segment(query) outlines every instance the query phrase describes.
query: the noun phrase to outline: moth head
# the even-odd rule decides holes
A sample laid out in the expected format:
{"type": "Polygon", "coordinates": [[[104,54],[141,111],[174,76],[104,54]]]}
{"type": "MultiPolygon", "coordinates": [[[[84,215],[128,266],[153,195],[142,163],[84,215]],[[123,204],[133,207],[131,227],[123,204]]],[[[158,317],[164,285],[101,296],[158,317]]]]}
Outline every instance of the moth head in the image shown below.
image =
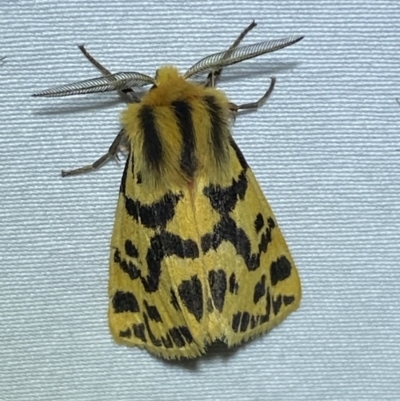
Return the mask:
{"type": "Polygon", "coordinates": [[[176,67],[170,65],[166,65],[156,70],[155,78],[154,79],[157,85],[163,84],[170,81],[175,80],[176,80],[182,77],[176,67]]]}

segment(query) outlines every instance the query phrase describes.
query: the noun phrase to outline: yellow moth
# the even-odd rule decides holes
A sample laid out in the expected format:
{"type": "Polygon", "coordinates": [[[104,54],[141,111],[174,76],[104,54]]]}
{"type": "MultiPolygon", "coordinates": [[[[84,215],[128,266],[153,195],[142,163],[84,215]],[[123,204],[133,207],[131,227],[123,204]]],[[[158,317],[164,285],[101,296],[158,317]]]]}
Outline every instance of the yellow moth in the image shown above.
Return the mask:
{"type": "Polygon", "coordinates": [[[218,340],[232,346],[265,332],[278,324],[291,312],[298,308],[301,297],[301,286],[297,270],[273,213],[253,174],[230,132],[230,123],[240,109],[256,108],[269,97],[275,83],[274,77],[267,91],[256,103],[237,105],[230,102],[225,94],[215,87],[223,67],[289,46],[301,40],[301,35],[239,47],[242,38],[256,25],[253,21],[241,34],[228,50],[204,58],[182,75],[174,66],[164,66],[157,70],[154,78],[137,72],[111,74],[80,45],[83,54],[103,73],[102,77],[49,89],[33,95],[51,97],[117,90],[129,104],[122,115],[122,128],[106,155],[91,165],[63,173],[64,176],[90,171],[97,168],[123,148],[129,150],[121,184],[111,245],[109,287],[109,327],[117,342],[142,347],[159,356],[170,359],[195,358],[204,353],[208,344],[218,340]],[[152,85],[149,91],[139,95],[135,88],[152,85]],[[192,78],[201,74],[209,74],[201,83],[192,78]]]}

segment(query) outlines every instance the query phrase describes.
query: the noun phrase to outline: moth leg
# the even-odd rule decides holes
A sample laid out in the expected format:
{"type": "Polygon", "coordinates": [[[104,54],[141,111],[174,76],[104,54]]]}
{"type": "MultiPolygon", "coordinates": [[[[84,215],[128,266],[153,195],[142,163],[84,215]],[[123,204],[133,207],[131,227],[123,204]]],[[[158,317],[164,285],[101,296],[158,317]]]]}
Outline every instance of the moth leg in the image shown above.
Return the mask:
{"type": "MultiPolygon", "coordinates": [[[[86,58],[91,63],[101,72],[103,76],[107,76],[112,74],[111,71],[110,71],[94,58],[86,49],[84,45],[78,45],[78,47],[86,58]]],[[[140,102],[140,98],[138,96],[134,91],[132,88],[131,88],[123,90],[119,90],[118,93],[122,100],[127,103],[136,103],[140,102]]]]}
{"type": "Polygon", "coordinates": [[[70,170],[66,170],[68,171],[62,170],[61,173],[62,177],[81,174],[93,171],[99,168],[110,159],[115,158],[119,161],[117,153],[122,148],[123,148],[127,141],[124,129],[121,129],[108,150],[107,153],[102,156],[92,164],[88,165],[76,169],[70,170]]]}
{"type": "MultiPolygon", "coordinates": [[[[253,20],[251,24],[243,30],[233,44],[229,47],[228,52],[225,57],[229,57],[231,51],[233,51],[240,43],[247,34],[249,32],[257,25],[254,20],[253,20]]],[[[211,71],[208,75],[205,82],[205,86],[207,87],[212,86],[210,87],[215,87],[217,82],[220,77],[222,73],[223,68],[219,68],[221,69],[215,71],[211,71]]]]}
{"type": "Polygon", "coordinates": [[[270,77],[271,81],[268,89],[265,93],[260,99],[255,102],[247,103],[239,105],[233,104],[235,103],[230,103],[230,110],[235,113],[239,110],[248,109],[256,109],[258,108],[269,98],[273,91],[276,82],[276,78],[274,77],[270,77]]]}

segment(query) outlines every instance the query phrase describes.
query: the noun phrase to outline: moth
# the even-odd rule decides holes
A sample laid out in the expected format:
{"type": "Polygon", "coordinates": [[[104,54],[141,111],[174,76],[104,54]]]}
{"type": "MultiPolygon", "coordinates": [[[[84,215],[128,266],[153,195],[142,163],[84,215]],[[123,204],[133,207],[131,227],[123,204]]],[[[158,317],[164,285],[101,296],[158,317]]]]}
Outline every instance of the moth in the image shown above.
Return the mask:
{"type": "Polygon", "coordinates": [[[122,115],[122,128],[107,153],[91,165],[62,173],[63,177],[95,170],[123,149],[127,149],[127,159],[121,183],[111,244],[108,313],[110,330],[117,342],[145,348],[156,355],[169,359],[194,358],[204,353],[208,345],[218,340],[233,346],[270,330],[298,308],[301,297],[301,285],[296,267],[269,204],[231,133],[231,123],[240,109],[258,109],[272,93],[276,79],[272,78],[268,89],[258,102],[236,105],[216,85],[224,67],[287,47],[300,41],[303,37],[298,35],[239,47],[240,41],[257,25],[253,21],[227,50],[203,58],[182,75],[175,66],[163,66],[156,71],[155,77],[136,72],[112,73],[91,56],[84,47],[79,46],[84,55],[102,73],[102,77],[48,89],[33,95],[51,97],[110,91],[116,91],[129,103],[122,115]],[[137,90],[151,84],[150,89],[142,94],[137,90]]]}

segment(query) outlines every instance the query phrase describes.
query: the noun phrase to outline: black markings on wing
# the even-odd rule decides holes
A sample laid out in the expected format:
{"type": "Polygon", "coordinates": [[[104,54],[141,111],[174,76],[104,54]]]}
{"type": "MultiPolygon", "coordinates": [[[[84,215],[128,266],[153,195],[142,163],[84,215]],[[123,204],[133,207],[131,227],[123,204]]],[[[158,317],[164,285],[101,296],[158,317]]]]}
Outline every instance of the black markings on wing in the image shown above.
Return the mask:
{"type": "Polygon", "coordinates": [[[131,152],[130,152],[126,160],[124,169],[123,174],[121,179],[120,188],[120,192],[123,194],[125,194],[126,190],[126,184],[128,169],[129,164],[131,157],[132,159],[132,170],[133,168],[133,156],[131,152]]]}
{"type": "MultiPolygon", "coordinates": [[[[151,293],[158,290],[161,272],[161,264],[165,257],[176,255],[181,258],[185,258],[194,259],[199,257],[199,250],[196,242],[190,239],[184,240],[179,236],[166,231],[162,231],[151,238],[149,247],[146,254],[145,258],[147,265],[148,274],[144,277],[136,262],[131,260],[140,257],[136,247],[130,240],[128,248],[132,254],[127,253],[128,258],[124,259],[121,255],[119,249],[114,249],[114,262],[118,264],[122,271],[126,273],[131,280],[140,279],[146,292],[151,293]]],[[[125,248],[127,248],[127,241],[125,242],[125,248]]],[[[177,301],[174,305],[178,305],[177,301]]]]}
{"type": "Polygon", "coordinates": [[[140,109],[138,113],[138,117],[140,126],[143,132],[143,150],[145,157],[145,159],[149,166],[159,172],[163,156],[163,150],[159,131],[158,130],[156,122],[156,118],[154,114],[153,107],[148,105],[143,105],[140,109]]]}
{"type": "MultiPolygon", "coordinates": [[[[157,218],[159,231],[150,240],[150,246],[142,258],[138,248],[131,239],[126,240],[124,244],[125,258],[122,257],[119,249],[114,249],[114,262],[133,280],[139,278],[146,292],[151,293],[159,289],[161,271],[163,258],[174,255],[180,258],[189,258],[193,259],[199,257],[199,248],[193,240],[184,240],[178,235],[170,233],[163,228],[164,224],[162,218],[157,218]],[[148,274],[144,276],[138,267],[140,259],[146,260],[148,274]]],[[[127,338],[133,335],[143,342],[150,341],[154,346],[167,348],[178,347],[184,347],[194,341],[188,326],[180,326],[171,328],[166,335],[158,337],[152,329],[152,322],[159,324],[163,322],[162,312],[154,305],[150,305],[146,300],[142,303],[144,308],[142,312],[143,324],[136,324],[130,329],[120,332],[120,336],[127,338]]],[[[200,321],[203,315],[203,291],[201,281],[194,275],[190,280],[183,281],[178,288],[178,295],[186,309],[200,321]]],[[[139,304],[134,294],[130,292],[123,292],[117,291],[112,298],[112,304],[115,313],[130,312],[135,313],[140,312],[139,304]]],[[[149,224],[149,219],[143,221],[142,216],[146,216],[147,210],[143,213],[144,207],[138,201],[135,206],[140,212],[140,222],[149,224]]],[[[171,289],[171,304],[177,310],[181,309],[175,292],[171,289]]],[[[175,212],[175,206],[167,208],[172,219],[175,212]]],[[[164,198],[159,204],[164,202],[164,206],[155,207],[157,214],[165,205],[164,198]]]]}
{"type": "Polygon", "coordinates": [[[191,333],[189,329],[185,326],[179,326],[179,330],[183,336],[186,342],[189,344],[193,342],[193,338],[191,333]]]}
{"type": "MultiPolygon", "coordinates": [[[[246,331],[246,330],[250,321],[250,328],[253,329],[259,325],[270,321],[271,310],[276,317],[281,310],[282,306],[287,306],[291,304],[295,301],[295,297],[290,295],[283,295],[279,294],[272,296],[266,280],[266,276],[262,274],[260,281],[257,282],[254,288],[253,299],[253,303],[256,304],[264,298],[266,307],[265,310],[265,314],[257,315],[252,315],[245,311],[239,311],[233,314],[231,324],[233,331],[238,332],[246,331]]],[[[272,262],[270,267],[271,281],[272,286],[276,286],[278,282],[282,281],[289,277],[290,277],[292,267],[289,261],[285,256],[281,256],[276,260],[272,262]]]]}
{"type": "Polygon", "coordinates": [[[241,316],[241,314],[240,312],[233,314],[232,324],[232,328],[234,332],[237,332],[239,328],[241,316]]]}
{"type": "Polygon", "coordinates": [[[209,198],[211,205],[216,211],[222,215],[226,215],[234,209],[239,199],[243,200],[247,190],[248,184],[246,176],[245,171],[242,171],[239,176],[237,180],[233,180],[232,185],[224,188],[219,185],[215,185],[209,186],[204,188],[203,192],[206,197],[209,198]]]}
{"type": "Polygon", "coordinates": [[[250,321],[250,314],[246,311],[242,313],[240,326],[240,330],[241,332],[245,332],[247,329],[248,325],[250,321]]]}
{"type": "Polygon", "coordinates": [[[212,300],[215,307],[219,312],[222,312],[224,304],[227,287],[227,279],[225,271],[221,269],[213,270],[209,271],[208,279],[211,291],[212,300]]]}
{"type": "Polygon", "coordinates": [[[242,256],[249,270],[254,270],[259,266],[260,254],[251,254],[251,244],[247,235],[243,229],[238,228],[234,220],[228,216],[223,216],[218,224],[214,225],[214,231],[205,235],[201,238],[201,246],[204,253],[208,252],[211,249],[216,250],[223,241],[230,241],[234,246],[238,255],[242,256]]]}
{"type": "Polygon", "coordinates": [[[149,228],[165,227],[167,223],[173,219],[177,203],[184,196],[181,194],[174,194],[170,192],[163,196],[160,200],[148,205],[142,204],[140,201],[132,199],[125,194],[125,206],[127,213],[137,221],[149,228]]]}
{"type": "Polygon", "coordinates": [[[179,304],[175,293],[173,289],[171,287],[170,291],[171,297],[170,302],[176,311],[180,311],[181,309],[179,304]]]}
{"type": "Polygon", "coordinates": [[[133,258],[137,258],[139,254],[138,251],[137,247],[133,244],[131,240],[127,239],[125,242],[125,251],[128,256],[133,258]]]}
{"type": "Polygon", "coordinates": [[[178,348],[182,347],[186,344],[185,343],[184,339],[179,329],[175,327],[171,329],[170,328],[169,333],[170,335],[175,344],[178,348]]]}
{"type": "MultiPolygon", "coordinates": [[[[272,239],[272,229],[276,226],[272,218],[268,218],[268,225],[261,234],[257,253],[251,254],[251,242],[246,232],[242,228],[238,227],[236,221],[230,216],[230,212],[234,210],[238,201],[244,199],[248,186],[246,172],[243,170],[233,182],[231,186],[222,188],[220,185],[213,185],[205,188],[203,192],[206,197],[208,197],[211,205],[221,216],[220,221],[213,227],[213,231],[204,235],[201,239],[201,246],[204,253],[212,249],[216,250],[223,241],[228,241],[233,244],[237,252],[243,259],[249,271],[255,270],[260,267],[260,254],[266,252],[268,245],[272,239]]],[[[255,219],[255,229],[257,233],[261,231],[264,226],[264,219],[260,213],[255,219]]]]}
{"type": "Polygon", "coordinates": [[[279,312],[282,305],[282,296],[279,294],[276,298],[272,300],[272,308],[275,315],[277,315],[279,312]]]}
{"type": "Polygon", "coordinates": [[[195,316],[196,320],[199,321],[202,319],[204,311],[203,308],[204,301],[203,300],[203,292],[202,283],[196,275],[192,276],[190,280],[183,280],[178,287],[178,293],[181,300],[183,304],[191,314],[195,316]]]}
{"type": "Polygon", "coordinates": [[[174,327],[168,331],[173,341],[178,348],[184,347],[187,344],[185,343],[190,344],[193,342],[193,338],[189,330],[186,326],[181,326],[177,327],[174,327]]]}
{"type": "Polygon", "coordinates": [[[141,273],[139,268],[138,268],[136,264],[131,261],[128,261],[122,258],[119,250],[115,248],[114,253],[114,262],[118,264],[122,271],[129,275],[130,280],[134,280],[140,277],[141,273]]]}
{"type": "Polygon", "coordinates": [[[112,303],[113,307],[115,313],[122,313],[127,312],[136,313],[140,311],[139,304],[134,294],[130,292],[116,291],[112,299],[112,303]]]}
{"type": "Polygon", "coordinates": [[[168,349],[169,348],[173,348],[173,344],[171,338],[169,334],[168,333],[166,337],[161,336],[163,337],[161,339],[164,346],[164,347],[168,349]]]}
{"type": "Polygon", "coordinates": [[[143,341],[144,342],[146,342],[145,329],[145,325],[142,323],[138,324],[134,324],[133,327],[133,333],[135,337],[143,341]]]}
{"type": "Polygon", "coordinates": [[[285,306],[292,304],[294,302],[295,298],[294,296],[283,296],[283,302],[285,306]]]}
{"type": "Polygon", "coordinates": [[[254,329],[255,327],[259,325],[259,320],[260,320],[258,315],[254,316],[254,315],[251,316],[250,325],[250,329],[254,329]]]}
{"type": "Polygon", "coordinates": [[[292,267],[289,261],[285,256],[281,256],[275,261],[271,263],[270,271],[271,277],[271,283],[274,287],[279,281],[282,281],[289,277],[290,277],[292,267]]]}
{"type": "Polygon", "coordinates": [[[161,233],[153,236],[150,241],[150,246],[147,252],[146,259],[148,270],[148,274],[145,278],[141,276],[141,280],[146,292],[154,292],[158,290],[160,276],[161,274],[161,264],[164,258],[173,255],[183,258],[187,258],[194,259],[199,257],[199,250],[196,242],[190,239],[184,240],[179,236],[163,230],[161,233]]]}
{"type": "Polygon", "coordinates": [[[266,276],[264,275],[263,274],[259,282],[257,282],[254,289],[253,302],[255,304],[257,304],[260,299],[265,295],[266,291],[266,276]]]}
{"type": "Polygon", "coordinates": [[[254,222],[254,226],[257,233],[259,233],[264,226],[264,221],[263,217],[261,213],[258,213],[254,222]]]}
{"type": "Polygon", "coordinates": [[[247,331],[250,321],[251,317],[252,317],[249,313],[245,311],[246,312],[239,312],[233,315],[232,324],[232,328],[234,332],[243,332],[247,331]]]}
{"type": "Polygon", "coordinates": [[[148,336],[153,345],[159,347],[162,345],[162,341],[161,339],[156,337],[152,331],[150,327],[148,316],[147,317],[146,313],[143,313],[143,318],[146,331],[147,329],[148,336]]]}
{"type": "Polygon", "coordinates": [[[234,149],[237,159],[238,157],[239,163],[240,163],[243,170],[246,171],[249,167],[245,158],[242,153],[240,149],[232,137],[230,137],[230,146],[234,149]]]}
{"type": "Polygon", "coordinates": [[[135,337],[146,343],[148,338],[152,345],[156,347],[164,347],[168,349],[175,347],[181,348],[193,343],[193,337],[188,327],[186,326],[174,326],[167,331],[165,336],[162,335],[159,337],[153,332],[149,317],[146,313],[143,313],[143,319],[144,323],[136,324],[132,325],[132,330],[128,329],[119,333],[120,337],[130,338],[132,336],[132,332],[135,337]]]}
{"type": "Polygon", "coordinates": [[[239,283],[237,282],[235,273],[232,273],[229,278],[229,291],[233,294],[237,294],[239,289],[239,283]]]}
{"type": "Polygon", "coordinates": [[[269,288],[267,288],[266,297],[266,311],[265,315],[261,315],[260,318],[260,324],[262,324],[269,321],[271,310],[271,297],[269,288]]]}
{"type": "Polygon", "coordinates": [[[149,318],[154,321],[157,322],[161,322],[162,324],[162,319],[156,306],[154,305],[149,305],[145,299],[143,303],[144,305],[149,318]]]}
{"type": "Polygon", "coordinates": [[[270,320],[271,308],[272,301],[269,289],[266,286],[265,299],[265,313],[260,315],[253,315],[246,311],[241,312],[239,311],[233,314],[231,324],[232,330],[237,333],[238,332],[244,332],[248,330],[248,328],[253,329],[259,325],[267,322],[270,320]]]}
{"type": "MultiPolygon", "coordinates": [[[[141,184],[142,182],[142,177],[141,172],[139,172],[135,173],[135,170],[134,157],[132,152],[131,151],[128,157],[128,162],[129,162],[129,157],[131,161],[131,173],[134,178],[136,173],[136,184],[141,184]]],[[[126,170],[129,164],[127,163],[126,168],[126,170]]],[[[124,193],[126,191],[120,191],[124,193]]],[[[122,187],[125,188],[125,186],[122,187]]],[[[126,175],[126,172],[125,173],[126,175]]],[[[126,180],[126,177],[125,178],[126,180]]]]}
{"type": "Polygon", "coordinates": [[[131,330],[129,328],[125,330],[121,330],[119,333],[119,336],[122,338],[131,338],[132,334],[131,330]]]}
{"type": "Polygon", "coordinates": [[[182,138],[182,144],[183,142],[180,164],[181,170],[186,174],[188,178],[193,178],[195,172],[197,168],[196,149],[196,141],[194,128],[192,118],[192,108],[188,102],[184,101],[173,101],[172,105],[182,138]]]}
{"type": "MultiPolygon", "coordinates": [[[[118,249],[114,252],[114,261],[119,264],[122,270],[127,273],[133,279],[140,278],[144,287],[145,291],[150,293],[158,290],[162,262],[164,258],[173,255],[183,258],[188,258],[193,259],[199,257],[199,250],[196,242],[190,239],[184,240],[179,235],[173,234],[165,230],[166,224],[174,218],[177,204],[184,194],[175,194],[171,193],[166,194],[159,200],[150,204],[143,204],[138,200],[132,199],[124,193],[126,210],[136,221],[149,228],[158,229],[158,233],[154,234],[150,240],[150,244],[145,257],[147,264],[148,273],[146,277],[141,274],[141,270],[131,261],[123,260],[118,249]]],[[[125,253],[132,259],[137,259],[139,256],[138,247],[130,240],[125,241],[125,253]]]]}

